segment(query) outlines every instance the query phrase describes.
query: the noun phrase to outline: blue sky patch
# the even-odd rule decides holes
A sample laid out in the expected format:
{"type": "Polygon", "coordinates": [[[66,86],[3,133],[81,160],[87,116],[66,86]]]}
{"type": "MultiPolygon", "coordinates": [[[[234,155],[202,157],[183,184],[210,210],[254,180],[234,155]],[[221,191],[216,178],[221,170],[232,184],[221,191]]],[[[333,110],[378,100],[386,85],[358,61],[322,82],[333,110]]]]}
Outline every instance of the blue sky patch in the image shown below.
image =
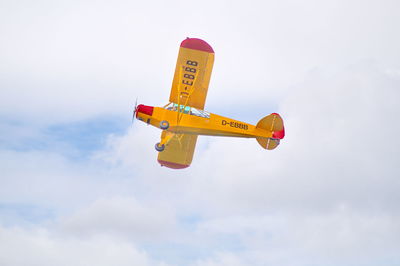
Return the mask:
{"type": "Polygon", "coordinates": [[[0,136],[0,149],[4,149],[20,151],[45,150],[59,153],[71,158],[80,158],[89,156],[92,152],[102,148],[105,143],[107,138],[110,134],[121,135],[125,132],[130,125],[130,120],[124,117],[108,116],[96,118],[75,122],[51,125],[45,128],[33,125],[28,125],[21,122],[2,119],[0,126],[1,131],[5,133],[0,136]]]}
{"type": "Polygon", "coordinates": [[[54,217],[54,211],[50,209],[45,208],[30,204],[22,203],[0,203],[0,220],[2,225],[12,225],[24,223],[33,224],[39,223],[43,221],[48,220],[54,217]]]}

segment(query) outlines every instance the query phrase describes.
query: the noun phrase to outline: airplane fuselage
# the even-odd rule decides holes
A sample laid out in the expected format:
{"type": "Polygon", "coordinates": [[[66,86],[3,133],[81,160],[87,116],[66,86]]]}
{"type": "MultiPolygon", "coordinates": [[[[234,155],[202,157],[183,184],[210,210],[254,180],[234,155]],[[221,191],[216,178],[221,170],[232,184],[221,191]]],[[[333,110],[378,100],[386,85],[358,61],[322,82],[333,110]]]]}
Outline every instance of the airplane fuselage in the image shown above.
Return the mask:
{"type": "Polygon", "coordinates": [[[272,138],[272,132],[257,127],[251,124],[203,111],[200,115],[195,115],[191,112],[169,110],[161,107],[155,107],[139,105],[136,114],[136,118],[146,123],[161,129],[163,129],[176,134],[189,134],[215,136],[241,137],[246,138],[255,138],[259,137],[268,138],[272,138]],[[168,122],[168,129],[162,128],[162,122],[165,126],[168,122]]]}

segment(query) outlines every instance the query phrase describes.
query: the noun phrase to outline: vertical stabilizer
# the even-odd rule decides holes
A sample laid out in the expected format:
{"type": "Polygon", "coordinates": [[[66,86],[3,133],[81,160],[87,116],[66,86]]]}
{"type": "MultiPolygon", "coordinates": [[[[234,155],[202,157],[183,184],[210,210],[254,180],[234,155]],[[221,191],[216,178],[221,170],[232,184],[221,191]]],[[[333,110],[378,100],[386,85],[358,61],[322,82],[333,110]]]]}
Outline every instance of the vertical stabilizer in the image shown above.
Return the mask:
{"type": "Polygon", "coordinates": [[[271,150],[276,148],[280,143],[280,139],[283,139],[285,135],[284,125],[283,120],[280,116],[280,115],[276,113],[273,113],[263,118],[257,123],[256,127],[262,129],[272,132],[272,137],[270,138],[264,138],[260,137],[256,138],[259,144],[265,149],[271,150]]]}

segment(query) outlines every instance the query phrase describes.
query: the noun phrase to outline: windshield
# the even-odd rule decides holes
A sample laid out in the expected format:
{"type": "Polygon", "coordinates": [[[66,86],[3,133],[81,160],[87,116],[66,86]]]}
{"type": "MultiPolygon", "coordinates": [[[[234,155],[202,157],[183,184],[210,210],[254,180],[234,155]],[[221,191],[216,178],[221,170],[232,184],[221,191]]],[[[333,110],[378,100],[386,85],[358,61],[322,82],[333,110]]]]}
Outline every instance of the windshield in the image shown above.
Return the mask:
{"type": "Polygon", "coordinates": [[[172,103],[170,103],[164,107],[165,109],[173,111],[177,111],[179,108],[179,111],[185,113],[183,114],[188,114],[192,115],[206,118],[210,118],[210,113],[207,112],[203,110],[201,110],[188,106],[179,105],[179,107],[178,108],[178,104],[172,103]]]}

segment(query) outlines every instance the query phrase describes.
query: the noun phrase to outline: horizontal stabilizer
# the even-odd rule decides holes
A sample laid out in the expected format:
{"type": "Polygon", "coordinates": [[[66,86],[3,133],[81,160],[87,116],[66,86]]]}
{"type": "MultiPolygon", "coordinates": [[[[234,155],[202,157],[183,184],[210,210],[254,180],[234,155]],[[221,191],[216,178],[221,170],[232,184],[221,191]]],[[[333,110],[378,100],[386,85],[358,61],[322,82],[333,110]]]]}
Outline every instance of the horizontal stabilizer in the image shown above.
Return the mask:
{"type": "Polygon", "coordinates": [[[255,139],[258,141],[258,142],[264,149],[271,150],[275,149],[279,144],[280,143],[280,139],[269,138],[265,138],[259,137],[255,139]]]}

